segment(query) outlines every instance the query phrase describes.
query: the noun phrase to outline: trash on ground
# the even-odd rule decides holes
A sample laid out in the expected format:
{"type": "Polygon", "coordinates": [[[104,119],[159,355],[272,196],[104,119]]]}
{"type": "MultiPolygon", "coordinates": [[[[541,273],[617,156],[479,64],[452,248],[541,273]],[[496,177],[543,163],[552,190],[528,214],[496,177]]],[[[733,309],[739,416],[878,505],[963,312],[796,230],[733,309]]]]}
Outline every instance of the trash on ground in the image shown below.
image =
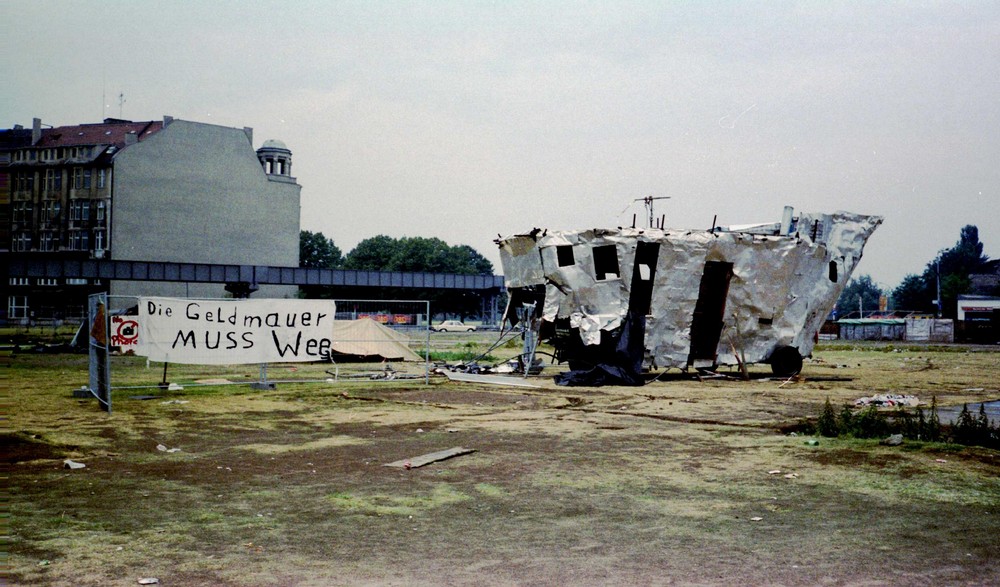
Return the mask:
{"type": "Polygon", "coordinates": [[[768,471],[768,474],[771,475],[779,474],[783,471],[779,470],[775,469],[776,470],[772,470],[768,471]]]}
{"type": "Polygon", "coordinates": [[[87,466],[83,463],[78,462],[68,459],[64,461],[64,468],[69,469],[81,469],[87,466]]]}
{"type": "Polygon", "coordinates": [[[150,585],[159,584],[158,578],[149,577],[151,578],[142,578],[138,579],[138,584],[143,585],[150,585]]]}
{"type": "Polygon", "coordinates": [[[162,444],[158,444],[156,448],[160,451],[162,452],[173,453],[179,452],[182,450],[178,448],[169,448],[162,444]]]}
{"type": "Polygon", "coordinates": [[[751,521],[762,521],[763,519],[763,518],[759,516],[755,516],[750,518],[751,521]]]}
{"type": "Polygon", "coordinates": [[[436,462],[471,453],[476,451],[476,449],[472,449],[460,447],[455,447],[448,449],[435,452],[408,459],[401,460],[386,464],[384,466],[408,469],[421,467],[431,463],[436,462]]]}
{"type": "Polygon", "coordinates": [[[916,396],[895,394],[877,394],[872,396],[859,398],[854,403],[855,406],[886,406],[890,407],[895,406],[906,406],[915,407],[919,405],[919,401],[916,396]]]}

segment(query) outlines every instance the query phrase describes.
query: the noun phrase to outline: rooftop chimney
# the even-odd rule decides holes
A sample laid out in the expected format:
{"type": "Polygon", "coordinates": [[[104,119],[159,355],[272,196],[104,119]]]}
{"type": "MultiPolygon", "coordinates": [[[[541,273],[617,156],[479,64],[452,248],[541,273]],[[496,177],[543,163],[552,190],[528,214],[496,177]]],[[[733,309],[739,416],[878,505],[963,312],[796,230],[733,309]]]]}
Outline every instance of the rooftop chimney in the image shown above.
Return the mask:
{"type": "Polygon", "coordinates": [[[41,125],[42,123],[40,118],[33,118],[32,133],[32,145],[36,145],[40,141],[41,137],[41,125]]]}

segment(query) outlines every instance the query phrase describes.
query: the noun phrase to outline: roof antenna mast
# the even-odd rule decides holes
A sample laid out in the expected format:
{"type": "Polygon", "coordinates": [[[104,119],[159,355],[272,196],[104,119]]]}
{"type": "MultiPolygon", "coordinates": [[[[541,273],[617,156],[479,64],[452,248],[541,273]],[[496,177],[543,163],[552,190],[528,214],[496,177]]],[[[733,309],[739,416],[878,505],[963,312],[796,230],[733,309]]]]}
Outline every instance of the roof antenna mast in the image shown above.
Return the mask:
{"type": "MultiPolygon", "coordinates": [[[[646,196],[646,197],[633,200],[633,202],[643,202],[648,216],[648,228],[654,228],[654,201],[659,200],[670,199],[670,197],[660,197],[646,196]]],[[[663,226],[659,227],[663,229],[663,226]]]]}
{"type": "Polygon", "coordinates": [[[123,107],[126,100],[122,91],[118,96],[119,106],[119,118],[124,119],[123,111],[123,107]]]}

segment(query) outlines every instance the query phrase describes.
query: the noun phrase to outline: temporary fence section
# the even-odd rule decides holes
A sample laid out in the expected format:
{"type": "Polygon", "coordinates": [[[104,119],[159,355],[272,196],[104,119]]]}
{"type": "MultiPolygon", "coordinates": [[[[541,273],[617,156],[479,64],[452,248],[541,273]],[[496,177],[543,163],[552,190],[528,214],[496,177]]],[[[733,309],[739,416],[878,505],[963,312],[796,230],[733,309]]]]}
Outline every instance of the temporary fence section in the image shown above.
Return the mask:
{"type": "Polygon", "coordinates": [[[905,321],[905,340],[911,342],[926,342],[949,343],[954,342],[954,321],[949,319],[919,318],[907,318],[905,321]]]}
{"type": "Polygon", "coordinates": [[[423,378],[428,383],[430,370],[429,301],[384,300],[212,299],[117,296],[98,294],[90,297],[90,389],[110,412],[112,389],[137,389],[155,387],[169,390],[194,385],[249,384],[256,388],[272,388],[278,383],[298,383],[358,378],[377,379],[423,378]],[[127,355],[145,356],[147,370],[156,362],[164,366],[160,382],[150,382],[150,371],[131,369],[127,378],[116,376],[112,387],[112,359],[142,366],[127,355]]]}
{"type": "Polygon", "coordinates": [[[902,319],[867,319],[842,319],[837,321],[839,328],[839,337],[843,340],[903,340],[906,333],[906,322],[902,319]]]}

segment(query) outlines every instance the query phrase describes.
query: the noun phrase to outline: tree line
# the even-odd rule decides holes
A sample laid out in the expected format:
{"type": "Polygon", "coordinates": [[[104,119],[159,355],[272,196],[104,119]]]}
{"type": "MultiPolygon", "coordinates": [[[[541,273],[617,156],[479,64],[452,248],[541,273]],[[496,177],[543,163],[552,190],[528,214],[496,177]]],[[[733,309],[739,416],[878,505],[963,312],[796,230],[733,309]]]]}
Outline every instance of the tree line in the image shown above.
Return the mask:
{"type": "Polygon", "coordinates": [[[983,252],[983,244],[979,239],[979,231],[976,225],[967,225],[961,229],[959,241],[950,248],[941,250],[935,258],[928,262],[922,274],[909,274],[892,290],[883,290],[867,275],[862,275],[848,284],[837,303],[838,317],[867,315],[879,310],[879,299],[884,296],[888,298],[892,311],[934,314],[938,312],[938,299],[942,317],[956,319],[958,297],[963,294],[976,293],[988,295],[1000,295],[1000,287],[994,287],[984,291],[973,291],[969,274],[986,273],[995,273],[997,261],[991,261],[983,252]],[[937,291],[940,285],[940,297],[937,291]]]}
{"type": "Polygon", "coordinates": [[[300,267],[381,271],[425,272],[467,275],[492,275],[494,270],[492,263],[469,245],[450,245],[438,238],[414,237],[393,238],[385,235],[380,235],[362,240],[357,246],[345,255],[335,243],[321,232],[300,231],[300,267]]]}

